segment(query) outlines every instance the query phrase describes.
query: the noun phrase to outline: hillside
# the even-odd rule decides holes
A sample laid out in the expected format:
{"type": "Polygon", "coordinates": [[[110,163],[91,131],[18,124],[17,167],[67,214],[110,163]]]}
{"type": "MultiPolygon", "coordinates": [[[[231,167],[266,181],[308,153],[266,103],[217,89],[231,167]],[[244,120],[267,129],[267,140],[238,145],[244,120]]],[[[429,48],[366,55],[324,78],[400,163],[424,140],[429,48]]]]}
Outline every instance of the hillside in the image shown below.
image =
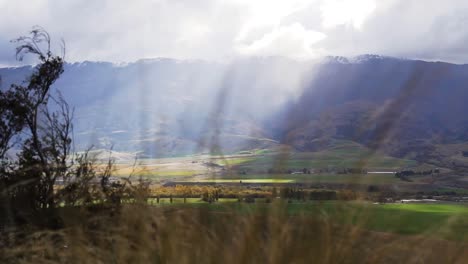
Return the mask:
{"type": "MultiPolygon", "coordinates": [[[[354,141],[376,151],[384,152],[392,156],[401,157],[448,166],[464,167],[468,162],[461,154],[468,140],[468,87],[468,65],[461,65],[400,59],[370,55],[365,55],[354,58],[330,57],[320,61],[300,62],[277,57],[244,59],[229,63],[216,63],[204,61],[182,61],[170,59],[142,60],[132,63],[118,65],[104,62],[88,62],[67,64],[63,75],[55,85],[75,109],[75,136],[78,150],[93,145],[98,148],[113,148],[117,151],[140,152],[144,157],[173,156],[205,152],[235,152],[243,150],[272,148],[281,144],[289,145],[298,151],[321,151],[336,140],[354,141]]],[[[3,90],[12,83],[19,83],[32,70],[30,66],[0,69],[3,90]]]]}
{"type": "MultiPolygon", "coordinates": [[[[232,65],[199,61],[181,61],[170,59],[141,60],[133,63],[119,65],[105,62],[87,62],[66,64],[64,74],[54,85],[75,109],[74,132],[77,149],[82,150],[92,145],[96,148],[112,148],[118,151],[140,152],[149,157],[183,155],[204,152],[236,152],[244,149],[273,147],[278,143],[271,139],[270,133],[263,128],[260,121],[267,113],[271,113],[289,94],[287,85],[295,82],[282,78],[271,78],[272,73],[283,68],[289,68],[298,76],[304,66],[299,63],[278,58],[252,61],[244,60],[232,65]],[[272,99],[258,104],[258,98],[265,98],[270,92],[269,88],[276,91],[272,99]],[[249,89],[249,96],[244,96],[246,87],[249,89]]],[[[2,90],[14,83],[21,83],[33,67],[27,66],[15,68],[1,68],[2,90]]]]}
{"type": "MultiPolygon", "coordinates": [[[[403,157],[425,161],[429,160],[447,165],[447,161],[439,162],[440,156],[437,151],[437,146],[452,143],[462,144],[468,140],[468,105],[465,101],[468,97],[468,66],[443,63],[403,60],[373,56],[368,56],[354,62],[333,61],[322,65],[311,80],[306,84],[302,94],[297,101],[288,105],[269,121],[270,128],[281,141],[304,151],[316,151],[326,146],[330,139],[342,139],[355,141],[370,147],[376,151],[383,151],[398,157],[403,157]]],[[[458,166],[468,162],[462,159],[458,166]]],[[[451,154],[461,156],[461,150],[456,154],[451,154]]]]}

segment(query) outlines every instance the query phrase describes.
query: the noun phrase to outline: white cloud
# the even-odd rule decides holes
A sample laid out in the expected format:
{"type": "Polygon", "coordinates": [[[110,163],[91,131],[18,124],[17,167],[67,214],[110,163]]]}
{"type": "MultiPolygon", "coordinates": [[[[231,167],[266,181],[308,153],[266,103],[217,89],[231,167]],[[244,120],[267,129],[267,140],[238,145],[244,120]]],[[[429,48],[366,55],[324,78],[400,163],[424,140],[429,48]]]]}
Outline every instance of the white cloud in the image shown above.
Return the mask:
{"type": "Polygon", "coordinates": [[[250,0],[244,1],[242,0],[232,1],[245,4],[244,8],[248,14],[248,17],[246,21],[242,26],[240,32],[237,34],[236,41],[242,41],[246,40],[251,32],[263,27],[278,27],[283,19],[292,14],[305,8],[311,4],[311,0],[290,0],[286,1],[282,0],[250,0]]]}
{"type": "Polygon", "coordinates": [[[286,56],[305,59],[322,54],[333,55],[356,55],[364,53],[378,53],[384,55],[426,59],[436,59],[457,62],[468,62],[468,47],[465,43],[468,39],[468,2],[464,0],[423,0],[374,0],[182,0],[104,0],[96,1],[74,0],[61,1],[47,0],[0,0],[0,64],[14,64],[14,47],[8,41],[27,32],[34,25],[40,25],[47,29],[57,41],[62,37],[67,41],[67,58],[71,61],[91,60],[130,61],[150,57],[169,57],[195,59],[222,60],[240,55],[267,55],[286,56]]]}
{"type": "Polygon", "coordinates": [[[319,50],[314,49],[313,45],[327,37],[326,35],[320,32],[305,29],[301,24],[296,23],[289,26],[281,26],[276,28],[259,39],[250,44],[245,44],[241,43],[237,46],[237,50],[244,55],[251,55],[274,56],[279,54],[296,59],[307,59],[317,57],[321,55],[319,50]]]}
{"type": "Polygon", "coordinates": [[[376,7],[375,0],[327,0],[322,3],[320,8],[322,15],[322,24],[325,28],[329,28],[334,27],[340,25],[350,25],[357,29],[360,29],[367,18],[372,14],[376,7]]]}

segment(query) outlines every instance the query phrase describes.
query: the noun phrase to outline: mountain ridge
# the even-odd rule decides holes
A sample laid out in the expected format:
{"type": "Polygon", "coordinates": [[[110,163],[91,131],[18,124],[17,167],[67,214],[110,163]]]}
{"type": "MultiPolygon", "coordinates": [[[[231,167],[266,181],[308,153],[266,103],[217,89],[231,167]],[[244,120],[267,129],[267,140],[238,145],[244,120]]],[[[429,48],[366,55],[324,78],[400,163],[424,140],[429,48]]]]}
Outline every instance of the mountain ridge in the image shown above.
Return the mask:
{"type": "MultiPolygon", "coordinates": [[[[468,141],[468,119],[462,114],[468,111],[467,103],[468,65],[405,59],[375,55],[362,55],[351,58],[341,57],[327,57],[320,62],[291,60],[286,58],[269,57],[242,59],[228,64],[198,60],[187,61],[164,58],[139,60],[131,63],[119,64],[103,62],[66,63],[64,75],[53,86],[60,89],[70,104],[76,107],[76,133],[79,148],[92,144],[101,148],[113,146],[118,150],[147,152],[149,156],[154,155],[153,147],[160,150],[157,155],[162,155],[166,151],[175,155],[179,152],[187,153],[209,149],[211,145],[225,145],[225,151],[237,151],[246,148],[273,147],[279,144],[290,145],[300,151],[315,151],[326,145],[326,141],[333,139],[351,140],[400,157],[410,156],[418,158],[413,152],[430,152],[435,149],[434,144],[456,144],[468,141]],[[266,145],[264,141],[256,141],[251,138],[266,138],[279,142],[266,145]],[[226,135],[243,135],[243,141],[226,135]],[[152,144],[148,144],[148,139],[154,139],[152,144]],[[406,151],[408,145],[415,147],[406,151]],[[127,131],[118,134],[112,131],[127,131]]],[[[33,68],[29,66],[14,68],[0,68],[3,89],[12,83],[21,83],[33,68]]],[[[423,155],[420,160],[426,159],[428,155],[423,155]]]]}
{"type": "MultiPolygon", "coordinates": [[[[392,56],[367,53],[352,56],[328,55],[312,59],[302,60],[279,56],[251,56],[238,59],[232,59],[228,61],[197,59],[182,59],[166,57],[153,57],[143,58],[132,61],[122,61],[116,62],[101,60],[89,60],[66,62],[65,65],[82,66],[88,64],[108,64],[117,67],[123,67],[134,64],[145,63],[171,62],[182,63],[197,63],[220,64],[225,64],[231,62],[250,60],[266,60],[275,59],[308,63],[316,63],[321,61],[326,62],[341,62],[345,64],[360,63],[373,60],[388,60],[413,61],[431,63],[439,63],[462,66],[468,65],[468,63],[457,63],[440,60],[431,60],[412,58],[392,56]]],[[[30,68],[36,66],[33,64],[26,64],[28,65],[5,66],[0,66],[0,69],[7,69],[30,68]]]]}

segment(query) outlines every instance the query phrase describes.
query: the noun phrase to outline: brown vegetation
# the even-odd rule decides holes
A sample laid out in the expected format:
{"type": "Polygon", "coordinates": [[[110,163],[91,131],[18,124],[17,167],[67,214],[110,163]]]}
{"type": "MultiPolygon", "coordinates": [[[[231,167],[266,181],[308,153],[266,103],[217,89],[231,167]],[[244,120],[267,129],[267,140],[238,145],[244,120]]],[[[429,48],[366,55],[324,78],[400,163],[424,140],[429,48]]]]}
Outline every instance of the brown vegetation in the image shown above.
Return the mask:
{"type": "Polygon", "coordinates": [[[201,208],[197,209],[168,207],[151,207],[141,204],[125,206],[118,211],[107,209],[75,211],[64,211],[63,214],[67,227],[61,230],[11,234],[8,242],[3,244],[0,250],[0,262],[5,263],[194,263],[366,263],[462,263],[467,259],[467,246],[463,244],[417,236],[404,236],[393,234],[366,231],[355,227],[337,225],[330,219],[317,216],[288,216],[285,212],[282,204],[273,204],[270,211],[264,213],[242,214],[224,211],[216,212],[201,208]]]}

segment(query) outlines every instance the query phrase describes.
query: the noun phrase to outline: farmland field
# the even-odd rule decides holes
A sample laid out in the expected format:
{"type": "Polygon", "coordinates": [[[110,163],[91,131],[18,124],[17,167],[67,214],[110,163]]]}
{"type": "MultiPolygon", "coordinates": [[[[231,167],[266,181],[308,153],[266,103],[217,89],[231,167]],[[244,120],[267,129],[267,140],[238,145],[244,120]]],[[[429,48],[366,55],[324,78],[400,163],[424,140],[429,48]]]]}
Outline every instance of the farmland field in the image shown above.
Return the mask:
{"type": "Polygon", "coordinates": [[[185,181],[188,182],[211,183],[292,183],[297,181],[294,179],[287,179],[267,178],[249,177],[245,177],[243,178],[222,178],[202,179],[198,179],[190,181],[185,181]]]}
{"type": "Polygon", "coordinates": [[[156,181],[171,179],[182,179],[189,181],[206,181],[213,178],[217,182],[225,182],[237,180],[263,182],[303,182],[321,183],[325,182],[340,183],[360,183],[364,184],[395,183],[399,181],[390,174],[382,175],[367,174],[363,175],[357,174],[351,174],[341,175],[333,173],[313,173],[309,175],[294,175],[283,173],[266,174],[268,170],[301,170],[305,168],[312,170],[317,169],[326,170],[331,168],[335,169],[352,168],[364,168],[370,171],[393,171],[419,165],[416,161],[395,158],[372,152],[362,146],[346,142],[342,142],[324,151],[316,152],[297,152],[289,150],[275,149],[254,150],[247,153],[218,156],[202,155],[196,155],[184,157],[156,159],[145,159],[138,161],[135,167],[130,161],[116,164],[114,175],[124,177],[131,175],[140,176],[156,181]],[[239,172],[247,172],[240,175],[239,172]]]}
{"type": "MultiPolygon", "coordinates": [[[[203,179],[186,180],[189,182],[211,182],[220,183],[227,182],[238,183],[242,180],[242,183],[329,183],[352,184],[388,184],[397,183],[399,184],[403,182],[392,174],[253,174],[251,175],[236,175],[216,176],[206,177],[203,179]]],[[[405,184],[413,184],[411,183],[404,183],[405,184]]]]}
{"type": "Polygon", "coordinates": [[[171,204],[166,201],[162,203],[179,208],[198,208],[215,212],[234,213],[243,215],[272,214],[284,211],[288,216],[319,217],[325,221],[342,225],[356,226],[365,230],[394,233],[405,235],[420,235],[451,240],[468,242],[468,205],[462,204],[428,204],[424,203],[404,204],[374,204],[366,202],[345,202],[337,201],[313,202],[279,203],[267,204],[262,202],[253,204],[238,203],[236,199],[224,199],[219,203],[209,204],[198,199],[192,199],[185,204],[180,200],[171,204]]]}
{"type": "Polygon", "coordinates": [[[387,156],[372,151],[355,143],[344,142],[339,142],[325,150],[316,152],[303,152],[285,151],[271,152],[267,154],[254,156],[244,162],[240,163],[236,168],[256,171],[265,170],[274,166],[285,168],[317,168],[338,167],[343,168],[347,167],[368,168],[388,170],[393,170],[405,167],[417,166],[417,162],[412,160],[400,159],[387,156]]]}

